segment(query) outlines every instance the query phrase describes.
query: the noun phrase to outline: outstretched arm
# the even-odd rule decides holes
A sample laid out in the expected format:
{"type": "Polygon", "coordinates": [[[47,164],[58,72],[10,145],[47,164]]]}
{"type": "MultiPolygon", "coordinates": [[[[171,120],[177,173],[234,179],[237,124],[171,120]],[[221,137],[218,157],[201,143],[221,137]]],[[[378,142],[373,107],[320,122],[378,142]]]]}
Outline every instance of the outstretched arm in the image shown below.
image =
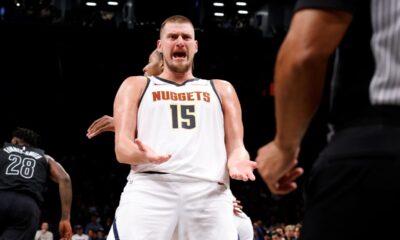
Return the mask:
{"type": "Polygon", "coordinates": [[[59,229],[62,239],[70,240],[72,236],[72,230],[70,222],[70,215],[72,199],[72,186],[70,177],[63,167],[50,156],[46,155],[46,157],[48,160],[50,171],[50,178],[59,185],[59,191],[61,203],[61,219],[59,223],[59,229]]]}
{"type": "Polygon", "coordinates": [[[128,78],[123,82],[118,91],[114,101],[114,113],[115,135],[115,151],[118,162],[136,165],[138,164],[149,163],[159,164],[169,160],[171,156],[168,154],[161,154],[154,153],[152,149],[136,138],[137,117],[139,101],[142,95],[147,82],[147,78],[139,76],[141,77],[132,77],[128,78]]]}
{"type": "Polygon", "coordinates": [[[114,132],[115,130],[114,121],[113,117],[106,115],[105,115],[100,118],[96,119],[90,126],[87,131],[87,132],[86,136],[90,139],[104,132],[114,132]]]}
{"type": "Polygon", "coordinates": [[[242,120],[241,106],[238,98],[233,86],[229,82],[221,80],[214,80],[215,87],[221,99],[224,115],[224,119],[225,141],[228,160],[228,168],[230,176],[234,179],[246,181],[249,180],[255,181],[255,177],[253,171],[256,167],[256,162],[250,160],[249,154],[244,145],[243,138],[244,132],[242,120]]]}
{"type": "Polygon", "coordinates": [[[260,148],[256,159],[259,172],[271,191],[276,194],[285,194],[294,190],[298,187],[294,181],[302,174],[303,170],[296,166],[300,143],[308,127],[310,121],[319,104],[323,89],[328,60],[342,39],[352,19],[351,15],[347,12],[306,9],[297,12],[294,16],[288,33],[279,51],[275,71],[275,109],[277,129],[274,141],[260,148]]]}

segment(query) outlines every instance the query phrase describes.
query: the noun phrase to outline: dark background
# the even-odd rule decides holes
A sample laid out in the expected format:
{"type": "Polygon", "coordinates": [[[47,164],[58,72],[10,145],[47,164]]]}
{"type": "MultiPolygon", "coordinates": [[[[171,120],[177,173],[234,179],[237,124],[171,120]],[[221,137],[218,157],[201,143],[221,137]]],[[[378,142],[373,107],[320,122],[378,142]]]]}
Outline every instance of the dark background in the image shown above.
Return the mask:
{"type": "MultiPolygon", "coordinates": [[[[106,6],[105,1],[97,1],[98,7],[87,7],[84,1],[60,0],[49,2],[41,0],[21,0],[18,7],[15,1],[0,0],[0,92],[1,112],[0,141],[9,141],[11,131],[17,126],[31,128],[42,135],[44,149],[65,167],[72,179],[74,195],[71,224],[86,224],[92,211],[97,212],[103,220],[108,217],[112,218],[130,166],[119,164],[115,159],[113,147],[113,133],[105,133],[92,140],[85,138],[86,130],[93,120],[105,114],[112,115],[112,107],[115,94],[124,78],[133,75],[141,75],[143,66],[147,63],[149,54],[156,46],[159,25],[166,17],[176,14],[182,14],[192,19],[196,28],[196,37],[199,42],[199,51],[195,59],[194,75],[198,77],[226,79],[234,85],[242,105],[246,147],[254,160],[258,148],[272,139],[275,131],[273,97],[270,90],[276,54],[289,26],[294,1],[247,0],[249,15],[238,15],[233,1],[225,1],[225,17],[219,18],[212,15],[215,9],[210,0],[163,1],[147,0],[132,1],[134,8],[128,9],[129,2],[121,1],[117,7],[106,6]]],[[[320,109],[303,143],[300,162],[306,169],[306,176],[299,179],[300,189],[284,197],[272,196],[259,177],[255,182],[242,182],[232,181],[232,191],[243,203],[245,212],[255,221],[262,220],[266,225],[301,222],[303,211],[303,184],[312,162],[325,142],[325,108],[320,109]]],[[[43,209],[42,219],[50,221],[51,227],[55,230],[58,223],[60,210],[57,185],[50,183],[43,209]]]]}

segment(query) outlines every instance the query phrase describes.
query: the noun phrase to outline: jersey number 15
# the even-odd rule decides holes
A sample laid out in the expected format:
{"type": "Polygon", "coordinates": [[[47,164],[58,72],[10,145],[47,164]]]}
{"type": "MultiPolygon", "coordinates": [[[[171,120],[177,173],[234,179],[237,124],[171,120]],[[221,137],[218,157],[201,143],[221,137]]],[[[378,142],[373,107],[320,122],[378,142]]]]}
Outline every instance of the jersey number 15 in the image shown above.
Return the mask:
{"type": "Polygon", "coordinates": [[[188,129],[192,129],[196,127],[195,105],[170,105],[172,117],[172,126],[174,129],[181,128],[188,129]]]}

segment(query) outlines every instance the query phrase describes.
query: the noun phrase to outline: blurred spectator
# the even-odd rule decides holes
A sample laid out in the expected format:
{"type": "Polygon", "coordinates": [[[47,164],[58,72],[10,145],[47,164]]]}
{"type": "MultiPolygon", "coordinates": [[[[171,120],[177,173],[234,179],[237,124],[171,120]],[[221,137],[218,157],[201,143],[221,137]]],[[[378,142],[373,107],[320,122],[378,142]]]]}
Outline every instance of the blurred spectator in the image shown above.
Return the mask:
{"type": "Polygon", "coordinates": [[[93,212],[91,216],[90,221],[85,227],[85,233],[89,235],[90,238],[89,231],[89,230],[93,230],[96,231],[101,228],[104,229],[102,225],[100,223],[100,219],[97,213],[93,212]]]}
{"type": "Polygon", "coordinates": [[[89,236],[83,233],[83,229],[82,225],[75,225],[74,228],[75,233],[72,237],[72,240],[89,240],[89,236]]]}
{"type": "Polygon", "coordinates": [[[258,240],[264,240],[264,236],[266,235],[266,231],[264,227],[263,222],[260,220],[253,222],[254,230],[255,238],[253,239],[258,240]]]}
{"type": "Polygon", "coordinates": [[[97,231],[97,236],[96,240],[106,240],[106,236],[105,232],[103,228],[99,228],[97,231]]]}
{"type": "Polygon", "coordinates": [[[295,236],[295,225],[286,225],[284,229],[285,231],[285,239],[288,240],[296,240],[297,238],[295,236]]]}
{"type": "Polygon", "coordinates": [[[47,222],[42,222],[41,227],[41,229],[36,232],[34,240],[53,240],[53,233],[48,230],[49,228],[49,226],[47,222]]]}

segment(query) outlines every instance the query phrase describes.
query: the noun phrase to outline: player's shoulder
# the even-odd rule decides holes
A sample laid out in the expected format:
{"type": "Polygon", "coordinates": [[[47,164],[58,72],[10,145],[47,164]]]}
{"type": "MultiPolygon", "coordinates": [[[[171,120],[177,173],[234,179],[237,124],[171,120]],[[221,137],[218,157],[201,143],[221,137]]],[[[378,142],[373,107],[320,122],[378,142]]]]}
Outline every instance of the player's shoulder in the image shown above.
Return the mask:
{"type": "Polygon", "coordinates": [[[131,85],[135,85],[146,84],[148,80],[148,78],[144,76],[130,76],[126,78],[123,82],[123,84],[131,85]]]}
{"type": "Polygon", "coordinates": [[[211,79],[212,82],[215,87],[216,91],[221,95],[225,95],[227,93],[231,92],[234,88],[233,86],[229,81],[221,79],[211,79]]]}
{"type": "Polygon", "coordinates": [[[120,87],[121,89],[126,91],[131,92],[132,90],[135,91],[139,90],[139,92],[141,92],[143,88],[144,89],[148,82],[148,81],[147,77],[143,76],[129,76],[131,77],[127,77],[122,83],[120,87]]]}
{"type": "Polygon", "coordinates": [[[232,87],[232,85],[229,81],[221,79],[213,79],[211,80],[214,85],[219,88],[223,88],[232,87]]]}
{"type": "Polygon", "coordinates": [[[51,161],[55,161],[54,158],[47,154],[44,154],[45,158],[50,161],[51,159],[51,161]]]}

